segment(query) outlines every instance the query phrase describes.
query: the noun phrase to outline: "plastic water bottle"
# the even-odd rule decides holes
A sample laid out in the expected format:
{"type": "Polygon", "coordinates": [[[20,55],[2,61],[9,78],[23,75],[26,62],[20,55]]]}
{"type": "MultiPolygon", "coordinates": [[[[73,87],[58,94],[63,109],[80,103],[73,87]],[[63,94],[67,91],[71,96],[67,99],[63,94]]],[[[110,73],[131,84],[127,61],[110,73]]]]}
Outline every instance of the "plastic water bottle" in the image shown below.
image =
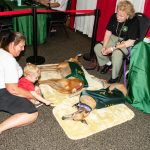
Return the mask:
{"type": "Polygon", "coordinates": [[[17,0],[17,5],[20,6],[21,6],[22,1],[21,0],[17,0]]]}

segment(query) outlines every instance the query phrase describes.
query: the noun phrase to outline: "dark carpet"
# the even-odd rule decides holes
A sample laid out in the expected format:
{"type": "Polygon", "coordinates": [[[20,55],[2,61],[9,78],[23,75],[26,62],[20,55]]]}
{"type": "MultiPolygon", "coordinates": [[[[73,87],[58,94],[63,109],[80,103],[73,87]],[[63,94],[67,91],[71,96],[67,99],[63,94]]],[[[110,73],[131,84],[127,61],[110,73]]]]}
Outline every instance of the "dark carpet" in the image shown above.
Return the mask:
{"type": "MultiPolygon", "coordinates": [[[[131,120],[122,124],[98,133],[88,137],[84,139],[74,141],[68,138],[54,117],[52,113],[52,107],[42,106],[38,108],[39,112],[39,116],[36,122],[28,126],[7,130],[0,135],[0,150],[150,150],[150,116],[139,111],[127,104],[135,113],[135,117],[131,120]]],[[[70,38],[67,38],[63,32],[59,31],[47,39],[46,43],[42,44],[38,46],[38,55],[44,57],[46,61],[45,63],[57,63],[63,61],[80,53],[89,52],[91,44],[91,39],[84,35],[78,32],[73,32],[69,31],[70,38]]],[[[27,46],[25,51],[23,55],[19,60],[20,64],[24,66],[26,62],[26,58],[33,55],[33,51],[31,46],[27,46]]],[[[100,73],[95,70],[89,72],[97,77],[106,79],[110,78],[110,72],[106,75],[101,76],[100,73]]],[[[10,115],[0,111],[0,121],[5,119],[10,115]]],[[[81,57],[81,61],[84,65],[85,62],[81,57]]]]}

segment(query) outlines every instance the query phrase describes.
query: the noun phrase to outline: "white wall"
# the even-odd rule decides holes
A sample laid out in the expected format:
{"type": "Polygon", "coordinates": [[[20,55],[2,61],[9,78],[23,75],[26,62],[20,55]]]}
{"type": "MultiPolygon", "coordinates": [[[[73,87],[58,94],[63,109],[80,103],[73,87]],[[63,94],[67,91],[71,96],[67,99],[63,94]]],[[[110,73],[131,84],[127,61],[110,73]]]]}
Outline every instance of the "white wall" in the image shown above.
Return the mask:
{"type": "MultiPolygon", "coordinates": [[[[135,12],[142,12],[143,14],[145,0],[128,0],[131,1],[134,6],[135,10],[135,12]]],[[[117,3],[118,5],[118,2],[121,0],[117,0],[117,3]]],[[[116,5],[116,6],[117,6],[117,5],[116,5]]]]}
{"type": "MultiPolygon", "coordinates": [[[[87,37],[92,37],[93,28],[94,22],[94,15],[85,15],[83,16],[76,16],[75,18],[75,22],[74,26],[75,30],[77,30],[81,32],[83,32],[83,34],[87,34],[89,36],[87,37]]],[[[91,9],[94,10],[96,9],[97,1],[98,0],[77,0],[76,10],[83,10],[87,9],[86,10],[90,9],[91,11],[91,9]]]]}

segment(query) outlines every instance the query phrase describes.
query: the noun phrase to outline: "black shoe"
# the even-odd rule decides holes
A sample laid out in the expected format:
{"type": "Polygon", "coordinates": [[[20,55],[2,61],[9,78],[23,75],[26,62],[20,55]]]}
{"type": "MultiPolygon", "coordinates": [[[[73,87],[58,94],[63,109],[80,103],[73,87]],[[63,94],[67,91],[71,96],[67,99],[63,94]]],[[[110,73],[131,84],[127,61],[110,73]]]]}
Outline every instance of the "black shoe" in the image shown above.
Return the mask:
{"type": "Polygon", "coordinates": [[[113,84],[111,83],[116,83],[118,81],[118,77],[114,79],[112,79],[112,78],[108,80],[108,83],[113,84]]]}
{"type": "Polygon", "coordinates": [[[102,74],[106,74],[109,70],[110,69],[112,68],[112,65],[104,65],[104,66],[100,73],[102,74]]]}

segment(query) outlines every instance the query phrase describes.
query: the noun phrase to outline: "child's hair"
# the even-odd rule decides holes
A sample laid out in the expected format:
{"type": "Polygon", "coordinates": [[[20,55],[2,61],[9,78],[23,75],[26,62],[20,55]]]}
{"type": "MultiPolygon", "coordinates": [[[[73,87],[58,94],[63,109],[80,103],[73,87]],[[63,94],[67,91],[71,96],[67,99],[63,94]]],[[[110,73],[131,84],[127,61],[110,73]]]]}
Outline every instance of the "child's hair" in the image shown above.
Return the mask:
{"type": "Polygon", "coordinates": [[[32,63],[27,63],[25,67],[24,68],[24,76],[31,75],[29,74],[35,73],[39,73],[40,75],[40,70],[37,65],[31,64],[32,63]]]}

